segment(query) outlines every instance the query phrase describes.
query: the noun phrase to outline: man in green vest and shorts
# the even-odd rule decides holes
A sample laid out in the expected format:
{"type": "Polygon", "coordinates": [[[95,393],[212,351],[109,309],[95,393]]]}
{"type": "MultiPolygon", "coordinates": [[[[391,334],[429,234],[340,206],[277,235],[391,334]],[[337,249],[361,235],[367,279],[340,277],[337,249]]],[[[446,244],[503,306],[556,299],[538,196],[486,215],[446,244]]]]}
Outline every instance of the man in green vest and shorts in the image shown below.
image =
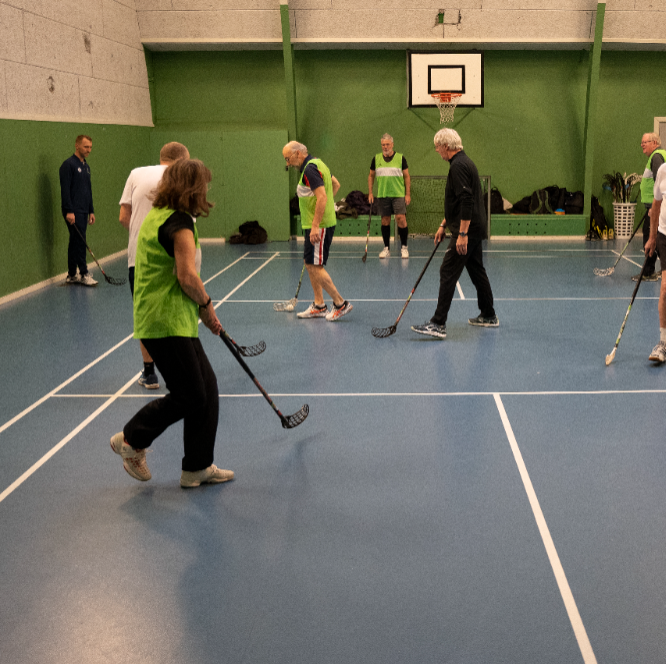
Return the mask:
{"type": "Polygon", "coordinates": [[[381,139],[382,152],[377,154],[372,160],[368,178],[369,200],[371,206],[374,200],[373,187],[376,177],[378,185],[378,210],[381,217],[381,228],[384,244],[384,248],[380,254],[379,258],[388,258],[390,254],[390,224],[391,214],[394,214],[401,243],[401,258],[408,258],[408,230],[406,218],[406,206],[411,203],[410,184],[410,177],[406,160],[403,155],[394,151],[394,144],[393,137],[388,134],[384,134],[381,139]]]}
{"type": "Polygon", "coordinates": [[[302,227],[304,235],[304,260],[314,294],[314,302],[304,311],[297,314],[299,318],[319,318],[324,317],[329,321],[336,321],[352,310],[352,304],[342,298],[325,268],[336,224],[334,197],[341,185],[321,160],[310,155],[305,145],[292,140],[283,149],[282,153],[288,167],[298,168],[301,173],[297,190],[302,227]],[[334,302],[330,313],[323,299],[323,291],[327,292],[334,302]]]}
{"type": "MultiPolygon", "coordinates": [[[[660,137],[655,133],[647,133],[642,136],[641,145],[644,154],[649,156],[640,185],[641,195],[641,200],[646,210],[647,216],[643,225],[643,249],[650,238],[650,212],[654,198],[653,194],[655,178],[658,170],[666,161],[666,152],[661,147],[660,137]]],[[[661,271],[656,272],[656,266],[657,252],[651,255],[647,255],[648,259],[643,276],[643,281],[657,281],[661,276],[661,271]]],[[[634,275],[631,280],[638,281],[639,275],[634,275]]]]}

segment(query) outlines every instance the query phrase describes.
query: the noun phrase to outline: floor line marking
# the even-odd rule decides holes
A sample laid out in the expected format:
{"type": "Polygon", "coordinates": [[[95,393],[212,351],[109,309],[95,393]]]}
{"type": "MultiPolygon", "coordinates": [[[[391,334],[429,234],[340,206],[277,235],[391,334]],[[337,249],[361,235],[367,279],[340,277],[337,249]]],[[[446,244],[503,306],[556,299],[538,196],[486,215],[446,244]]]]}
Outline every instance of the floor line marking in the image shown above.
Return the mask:
{"type": "Polygon", "coordinates": [[[258,268],[254,271],[244,280],[239,284],[213,307],[216,309],[223,303],[226,302],[229,298],[233,294],[244,285],[254,276],[274,259],[279,256],[279,252],[276,252],[258,268]]]}
{"type": "MultiPolygon", "coordinates": [[[[65,381],[1,426],[0,427],[0,433],[3,432],[50,398],[55,396],[56,393],[79,377],[134,337],[132,333],[77,372],[65,381]]],[[[273,259],[276,255],[274,255],[250,276],[233,290],[214,307],[216,308],[230,296],[266,264],[273,259]]],[[[249,254],[248,252],[203,283],[206,284],[216,277],[220,275],[249,254]]]]}
{"type": "Polygon", "coordinates": [[[464,295],[459,281],[456,283],[456,287],[460,296],[460,300],[466,300],[464,295]]]}
{"type": "Polygon", "coordinates": [[[126,390],[138,379],[141,373],[138,373],[83,421],[73,430],[12,483],[0,495],[0,503],[15,490],[79,433],[122,394],[126,390]]]}
{"type": "Polygon", "coordinates": [[[233,266],[240,261],[248,256],[249,252],[247,252],[223,269],[202,283],[205,285],[207,284],[233,266]]]}
{"type": "Polygon", "coordinates": [[[133,333],[122,340],[113,347],[83,368],[40,399],[25,409],[0,427],[0,433],[1,433],[15,423],[28,414],[63,388],[68,385],[92,367],[105,358],[133,337],[133,333]]]}
{"type": "MultiPolygon", "coordinates": [[[[506,297],[494,297],[494,301],[513,302],[538,302],[560,301],[564,302],[579,301],[583,302],[592,301],[612,301],[621,300],[626,302],[628,296],[609,297],[518,297],[514,298],[506,297]]],[[[402,303],[405,299],[381,298],[374,299],[370,298],[357,298],[352,295],[349,300],[355,302],[382,302],[380,303],[395,302],[402,303]]],[[[231,299],[226,302],[233,303],[249,303],[253,304],[260,303],[273,303],[276,299],[231,299]]],[[[409,302],[436,302],[438,298],[412,298],[409,302]]],[[[660,296],[637,296],[635,300],[658,300],[660,296]]],[[[460,300],[467,300],[462,297],[460,300]]]]}
{"type": "MultiPolygon", "coordinates": [[[[496,392],[490,391],[468,392],[371,392],[361,393],[357,392],[317,393],[270,393],[276,397],[296,397],[301,398],[330,397],[469,397],[478,397],[499,395],[513,397],[554,396],[595,395],[604,396],[633,394],[637,395],[650,394],[666,394],[666,389],[629,389],[623,390],[533,391],[504,391],[496,392]]],[[[103,399],[108,398],[111,394],[60,394],[52,396],[56,398],[88,398],[103,399]]],[[[263,398],[260,393],[254,392],[250,393],[228,394],[219,394],[219,398],[263,398]]],[[[166,394],[158,392],[149,394],[124,394],[119,398],[155,398],[166,394]]]]}
{"type": "MultiPolygon", "coordinates": [[[[639,268],[643,268],[643,264],[638,264],[634,261],[633,261],[625,254],[623,254],[622,257],[624,260],[629,262],[629,263],[639,267],[639,268]]],[[[620,253],[613,250],[613,254],[617,255],[619,258],[620,254],[620,253]]]]}
{"type": "Polygon", "coordinates": [[[586,664],[596,664],[597,661],[568,582],[537,497],[516,439],[499,394],[495,393],[494,398],[512,451],[547,554],[554,574],[581,653],[586,664]]]}

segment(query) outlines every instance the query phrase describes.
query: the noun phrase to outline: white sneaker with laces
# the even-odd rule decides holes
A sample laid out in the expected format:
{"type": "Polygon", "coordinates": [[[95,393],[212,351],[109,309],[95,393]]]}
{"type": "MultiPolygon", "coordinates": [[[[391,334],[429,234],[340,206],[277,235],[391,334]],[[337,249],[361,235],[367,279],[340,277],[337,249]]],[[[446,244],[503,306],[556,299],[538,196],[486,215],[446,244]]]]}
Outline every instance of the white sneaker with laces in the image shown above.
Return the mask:
{"type": "Polygon", "coordinates": [[[214,464],[204,469],[194,472],[182,471],[180,482],[181,487],[186,488],[197,487],[204,483],[212,484],[225,482],[234,479],[234,471],[221,469],[214,464]]]}
{"type": "Polygon", "coordinates": [[[389,247],[385,246],[381,253],[380,251],[379,258],[389,258],[390,256],[390,251],[389,247]]]}
{"type": "Polygon", "coordinates": [[[666,343],[660,341],[654,348],[649,356],[649,360],[657,362],[662,363],[666,362],[666,343]]]}
{"type": "Polygon", "coordinates": [[[122,431],[112,436],[110,442],[111,447],[114,452],[122,457],[125,471],[134,478],[140,481],[149,481],[152,477],[146,463],[146,449],[140,449],[138,450],[133,448],[125,441],[123,432],[122,431]]]}
{"type": "Polygon", "coordinates": [[[333,305],[330,312],[326,316],[327,321],[336,321],[350,312],[353,308],[352,304],[345,300],[342,305],[338,308],[333,305]]]}
{"type": "Polygon", "coordinates": [[[80,277],[80,283],[86,286],[92,287],[98,285],[98,281],[94,280],[94,279],[90,273],[89,272],[80,277]]]}
{"type": "Polygon", "coordinates": [[[306,310],[301,312],[297,313],[297,318],[322,318],[327,316],[328,312],[328,308],[325,304],[322,308],[317,307],[313,301],[306,310]]]}
{"type": "Polygon", "coordinates": [[[401,251],[401,258],[405,259],[408,258],[409,258],[409,254],[408,247],[406,246],[402,246],[401,251]]]}

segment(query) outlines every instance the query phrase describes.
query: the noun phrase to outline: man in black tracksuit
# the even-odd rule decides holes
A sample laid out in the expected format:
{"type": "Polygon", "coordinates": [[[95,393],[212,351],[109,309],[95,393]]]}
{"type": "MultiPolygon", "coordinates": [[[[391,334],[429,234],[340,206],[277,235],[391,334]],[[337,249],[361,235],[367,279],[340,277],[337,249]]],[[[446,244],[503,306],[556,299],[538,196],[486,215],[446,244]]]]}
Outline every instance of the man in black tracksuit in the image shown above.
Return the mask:
{"type": "Polygon", "coordinates": [[[79,135],[75,143],[75,153],[62,164],[59,171],[61,191],[61,209],[68,227],[69,235],[68,258],[68,275],[65,283],[72,284],[78,283],[88,286],[94,286],[98,284],[88,272],[86,257],[86,245],[85,241],[87,226],[95,222],[91,183],[90,168],[85,158],[90,154],[92,147],[92,141],[89,136],[79,135]]]}
{"type": "Polygon", "coordinates": [[[499,327],[499,322],[494,309],[492,290],[483,263],[482,242],[487,236],[487,220],[483,199],[482,187],[476,166],[463,150],[462,142],[456,130],[445,128],[436,134],[434,140],[436,152],[450,164],[445,193],[445,217],[436,233],[435,244],[444,238],[444,228],[447,224],[452,233],[452,239],[445,254],[440,271],[440,286],[437,307],[431,320],[422,325],[411,327],[415,332],[443,339],[446,337],[446,320],[459,277],[465,267],[476,289],[480,315],[467,321],[472,325],[487,327],[499,327]]]}

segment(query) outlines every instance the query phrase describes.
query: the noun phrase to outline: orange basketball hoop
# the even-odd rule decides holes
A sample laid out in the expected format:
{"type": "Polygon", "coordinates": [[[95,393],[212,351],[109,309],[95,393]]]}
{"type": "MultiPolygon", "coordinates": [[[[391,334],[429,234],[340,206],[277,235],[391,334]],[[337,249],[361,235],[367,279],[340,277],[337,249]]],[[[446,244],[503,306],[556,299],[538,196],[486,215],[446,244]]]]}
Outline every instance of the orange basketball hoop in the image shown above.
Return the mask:
{"type": "Polygon", "coordinates": [[[440,112],[440,124],[450,123],[453,122],[455,109],[462,96],[462,93],[440,92],[431,94],[440,112]]]}

